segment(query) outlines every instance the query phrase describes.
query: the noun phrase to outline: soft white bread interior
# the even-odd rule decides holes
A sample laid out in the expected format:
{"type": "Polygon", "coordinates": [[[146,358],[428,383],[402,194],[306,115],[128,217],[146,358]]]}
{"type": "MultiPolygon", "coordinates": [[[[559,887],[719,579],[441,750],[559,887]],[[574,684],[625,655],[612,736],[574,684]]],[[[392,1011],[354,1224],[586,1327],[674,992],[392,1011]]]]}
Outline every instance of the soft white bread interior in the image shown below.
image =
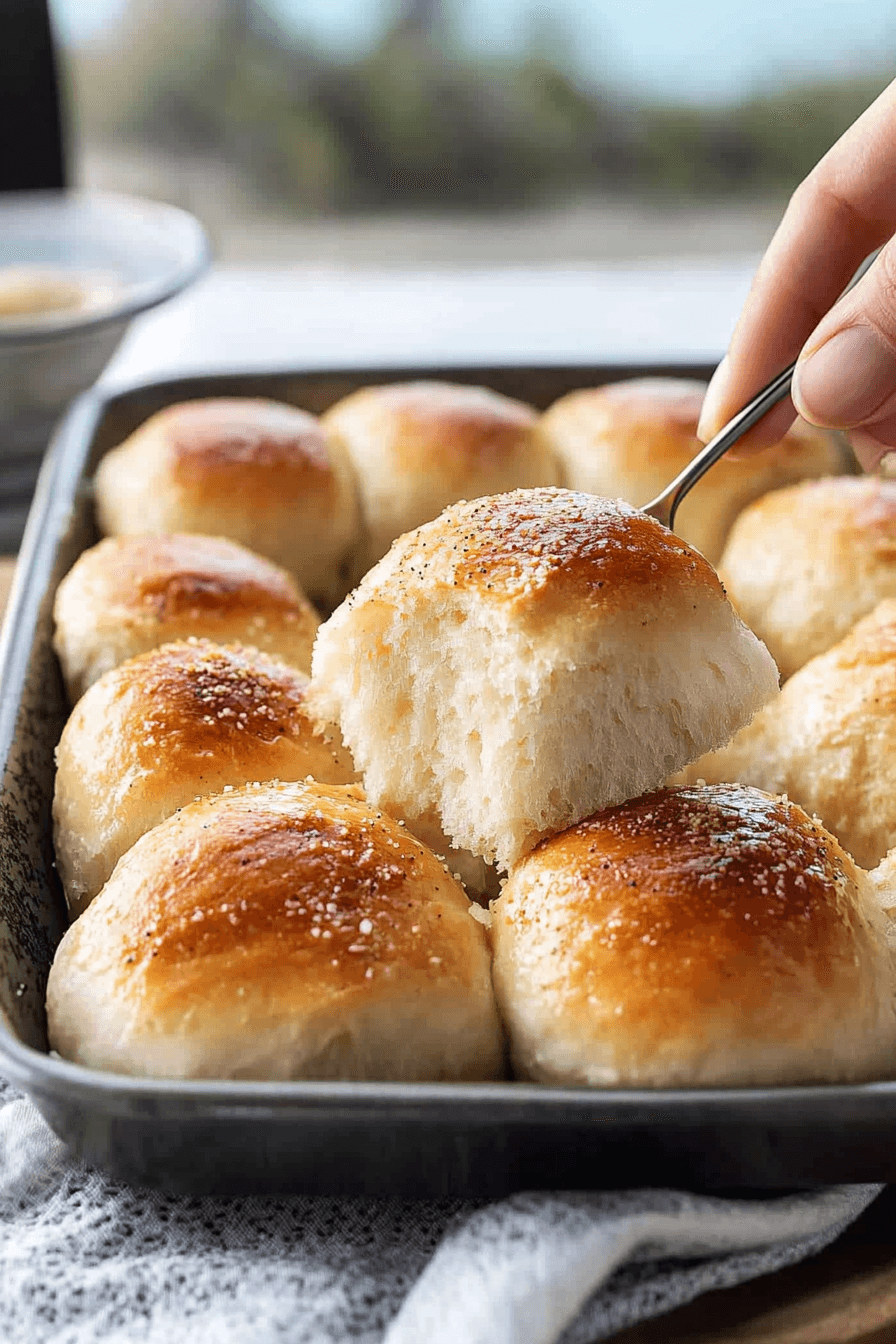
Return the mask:
{"type": "Polygon", "coordinates": [[[881,602],[846,638],[799,669],[770,703],[724,747],[705,756],[681,772],[680,782],[739,782],[790,797],[823,823],[862,867],[873,868],[896,843],[896,600],[881,602]]]}
{"type": "Polygon", "coordinates": [[[373,801],[409,819],[434,814],[454,844],[504,868],[546,833],[564,828],[597,809],[655,787],[703,750],[726,741],[777,689],[777,673],[767,651],[737,618],[706,559],[653,520],[624,504],[557,488],[514,492],[452,507],[431,523],[401,538],[319,631],[313,655],[311,699],[322,722],[338,722],[373,801]]]}
{"type": "Polygon", "coordinates": [[[311,651],[320,618],[286,571],[228,539],[196,535],[111,537],[84,551],[57,588],[54,606],[54,648],[60,660],[70,700],[73,704],[95,680],[122,662],[165,643],[196,636],[222,643],[239,642],[253,645],[305,671],[310,671],[311,651]]]}
{"type": "Polygon", "coordinates": [[[445,507],[454,502],[523,487],[561,484],[561,475],[552,451],[533,437],[537,414],[531,406],[481,387],[427,381],[363,388],[340,401],[322,416],[323,424],[337,435],[349,453],[357,475],[367,533],[367,545],[360,573],[382,557],[396,537],[436,517],[445,507]]]}
{"type": "Polygon", "coordinates": [[[193,640],[164,646],[120,665],[96,682],[78,702],[65,727],[57,748],[53,817],[57,865],[72,915],[80,914],[106,882],[119,858],[147,831],[193,799],[252,781],[317,779],[338,785],[355,779],[353,764],[336,731],[316,731],[306,704],[306,675],[254,649],[193,640]]]}
{"type": "Polygon", "coordinates": [[[896,597],[896,482],[870,478],[839,477],[801,484],[768,494],[743,511],[732,530],[720,566],[720,574],[741,617],[765,641],[786,679],[812,657],[831,647],[884,598],[896,597]]]}
{"type": "Polygon", "coordinates": [[[493,904],[494,982],[517,1076],[553,1084],[621,1087],[759,1086],[883,1079],[896,1075],[896,1026],[893,963],[886,939],[884,917],[870,881],[835,840],[794,804],[751,789],[720,786],[661,791],[603,812],[546,841],[514,867],[498,901],[493,904]]]}
{"type": "Polygon", "coordinates": [[[151,417],[126,440],[102,459],[96,475],[96,504],[100,530],[106,534],[194,532],[231,538],[289,570],[310,598],[332,606],[349,587],[350,555],[360,542],[360,519],[354,475],[342,445],[311,415],[295,407],[259,398],[199,400],[173,405],[151,417]]]}
{"type": "Polygon", "coordinates": [[[435,857],[395,822],[359,800],[352,789],[283,783],[252,786],[189,805],[141,839],[120,862],[103,892],[63,938],[50,972],[47,998],[49,1042],[65,1059],[112,1072],[169,1078],[475,1080],[502,1076],[503,1044],[491,987],[489,950],[483,928],[470,916],[468,898],[435,857]]]}
{"type": "MultiPolygon", "coordinates": [[[[707,383],[677,378],[640,378],[572,392],[553,404],[538,423],[537,437],[561,460],[565,484],[573,489],[624,500],[640,507],[652,500],[682,471],[702,446],[695,433],[707,383]]],[[[769,491],[802,479],[836,473],[844,468],[844,452],[832,434],[798,419],[779,444],[741,461],[725,456],[690,492],[676,515],[676,531],[716,566],[733,522],[745,505],[769,491]]]]}
{"type": "Polygon", "coordinates": [[[414,817],[409,823],[403,816],[401,820],[411,828],[412,833],[438,856],[444,859],[450,873],[463,884],[468,895],[479,904],[485,906],[500,892],[500,874],[494,865],[464,849],[452,845],[434,814],[414,817]]]}

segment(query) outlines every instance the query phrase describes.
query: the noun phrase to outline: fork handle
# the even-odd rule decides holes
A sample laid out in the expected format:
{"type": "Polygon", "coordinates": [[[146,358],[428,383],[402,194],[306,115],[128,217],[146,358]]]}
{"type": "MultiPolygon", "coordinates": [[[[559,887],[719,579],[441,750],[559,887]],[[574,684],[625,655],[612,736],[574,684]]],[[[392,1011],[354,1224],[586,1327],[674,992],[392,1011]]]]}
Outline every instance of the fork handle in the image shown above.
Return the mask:
{"type": "MultiPolygon", "coordinates": [[[[796,360],[771,381],[740,411],[719,432],[674,479],[659,496],[643,507],[643,511],[673,530],[675,515],[685,496],[710,468],[751,428],[776,404],[790,392],[796,360]]],[[[869,255],[858,269],[840,297],[849,292],[865,274],[879,254],[875,251],[869,255]]]]}
{"type": "Polygon", "coordinates": [[[684,497],[711,467],[751,428],[775,405],[789,394],[796,362],[794,361],[768,384],[712,438],[658,497],[644,508],[656,518],[659,509],[669,518],[660,518],[670,529],[674,528],[675,514],[684,497]]]}

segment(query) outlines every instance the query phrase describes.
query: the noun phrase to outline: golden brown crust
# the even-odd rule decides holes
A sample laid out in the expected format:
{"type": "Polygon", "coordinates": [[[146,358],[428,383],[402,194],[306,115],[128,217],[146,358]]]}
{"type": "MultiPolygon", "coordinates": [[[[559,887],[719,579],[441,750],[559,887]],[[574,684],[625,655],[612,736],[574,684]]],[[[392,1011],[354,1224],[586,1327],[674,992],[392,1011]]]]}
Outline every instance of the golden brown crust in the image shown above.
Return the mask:
{"type": "MultiPolygon", "coordinates": [[[[576,917],[582,927],[592,929],[595,945],[612,953],[599,978],[608,995],[621,990],[627,977],[648,977],[661,956],[664,997],[672,991],[711,999],[730,977],[731,962],[761,948],[802,969],[809,969],[820,980],[854,966],[854,911],[843,899],[842,884],[848,858],[801,810],[754,790],[694,787],[660,791],[599,814],[539,846],[535,853],[572,880],[576,889],[576,917]]],[[[761,1007],[768,992],[768,976],[760,973],[737,988],[741,1006],[761,1007]]],[[[581,966],[569,983],[572,991],[593,981],[594,968],[581,966]]]]}
{"type": "Polygon", "coordinates": [[[195,533],[108,538],[81,555],[78,564],[84,568],[90,562],[108,605],[159,622],[216,617],[226,621],[243,615],[311,624],[317,620],[316,613],[287,571],[236,543],[220,537],[207,537],[195,533]]]}
{"type": "Polygon", "coordinates": [[[271,401],[247,398],[206,400],[169,407],[147,422],[138,433],[162,436],[170,453],[172,481],[193,490],[212,493],[217,489],[247,491],[251,509],[272,507],[279,511],[284,493],[321,496],[322,507],[333,507],[336,491],[326,436],[317,418],[302,410],[271,401]]]}
{"type": "Polygon", "coordinates": [[[652,604],[661,602],[665,593],[682,602],[688,592],[724,601],[724,591],[712,567],[684,542],[645,514],[620,502],[556,488],[541,488],[493,496],[451,507],[432,523],[397,541],[386,563],[395,585],[437,585],[470,591],[491,600],[516,602],[527,605],[583,602],[593,609],[628,610],[642,602],[647,591],[652,604]]]}
{"type": "MultiPolygon", "coordinates": [[[[310,718],[305,702],[308,679],[303,673],[253,649],[236,645],[218,646],[204,639],[169,644],[121,665],[114,673],[114,700],[120,704],[131,698],[133,720],[124,729],[134,731],[135,758],[148,770],[160,767],[159,746],[164,743],[164,773],[177,774],[188,760],[213,756],[220,767],[222,756],[240,761],[252,779],[261,761],[252,761],[255,747],[261,752],[280,739],[299,740],[310,735],[310,718]]],[[[93,713],[91,705],[81,704],[77,716],[93,713]]]]}
{"type": "Polygon", "coordinates": [[[719,786],[663,790],[598,814],[540,845],[515,866],[494,913],[496,991],[513,1017],[538,1022],[535,1042],[523,1031],[515,1047],[535,1076],[559,1077],[565,1052],[576,1059],[570,1080],[657,1084],[781,1082],[855,1076],[894,1066],[882,1054],[896,1044],[892,968],[866,880],[838,843],[796,805],[747,788],[719,786]],[[827,1034],[843,1021],[842,1040],[830,1044],[827,1034]]]}
{"type": "Polygon", "coordinates": [[[896,843],[896,600],[883,601],[846,638],[799,669],[780,692],[727,746],[700,759],[684,772],[685,781],[739,782],[788,796],[821,820],[862,867],[872,869],[896,843]]]}
{"type": "Polygon", "coordinates": [[[430,851],[349,788],[328,788],[312,783],[254,785],[190,805],[154,829],[125,855],[100,897],[66,934],[55,959],[47,992],[50,1041],[66,1058],[119,1071],[154,1075],[238,1077],[489,1078],[502,1071],[502,1040],[491,991],[487,942],[462,890],[430,851]]]}
{"type": "Polygon", "coordinates": [[[468,901],[437,859],[390,818],[349,795],[344,801],[307,785],[311,805],[303,814],[254,806],[242,807],[236,794],[227,808],[209,809],[213,834],[204,834],[199,846],[173,848],[169,870],[141,886],[130,935],[122,944],[123,960],[142,969],[144,986],[163,1012],[188,1005],[197,978],[213,963],[217,973],[241,972],[250,947],[254,973],[272,991],[291,992],[290,977],[301,971],[307,993],[310,974],[319,990],[364,990],[372,974],[388,974],[396,967],[427,979],[465,977],[466,947],[443,937],[442,923],[456,912],[467,918],[468,901]]]}
{"type": "Polygon", "coordinates": [[[56,751],[57,771],[53,811],[58,866],[71,910],[80,914],[108,878],[117,860],[140,836],[192,799],[255,780],[314,778],[338,785],[354,779],[352,758],[334,732],[316,731],[306,704],[307,676],[251,648],[193,640],[166,645],[120,665],[89,688],[68,720],[56,751]]]}
{"type": "Polygon", "coordinates": [[[288,569],[311,597],[330,603],[344,594],[349,552],[360,543],[360,522],[356,483],[345,449],[313,416],[291,405],[251,398],[202,400],[174,405],[154,415],[100,461],[96,476],[96,504],[100,529],[107,535],[184,532],[230,537],[288,569]]]}
{"type": "Polygon", "coordinates": [[[698,380],[657,378],[653,379],[632,379],[591,388],[578,389],[558,399],[542,416],[542,427],[547,428],[565,421],[585,428],[593,424],[612,426],[613,432],[623,437],[627,450],[634,454],[638,465],[647,466],[653,459],[656,451],[685,455],[683,464],[694,456],[697,424],[708,384],[698,380]],[[661,435],[660,441],[650,442],[652,432],[661,435]]]}
{"type": "Polygon", "coordinates": [[[335,405],[323,416],[323,424],[343,443],[352,460],[359,483],[367,533],[366,568],[382,557],[395,538],[437,517],[443,509],[461,499],[476,498],[519,487],[558,484],[562,478],[553,453],[533,438],[537,418],[533,408],[484,388],[423,381],[361,389],[335,405]]]}
{"type": "Polygon", "coordinates": [[[809,482],[772,492],[748,507],[736,521],[719,568],[732,600],[746,623],[767,643],[785,679],[811,658],[831,647],[882,599],[896,597],[896,482],[870,478],[838,477],[809,482]]]}
{"type": "MultiPolygon", "coordinates": [[[[702,446],[695,432],[707,384],[691,380],[668,378],[635,379],[572,392],[555,403],[540,420],[536,435],[557,455],[563,466],[565,483],[575,489],[621,498],[641,507],[654,497],[688,464],[702,446]]],[[[766,492],[799,479],[843,470],[843,452],[831,433],[797,420],[778,445],[748,459],[723,458],[691,492],[677,514],[677,532],[716,565],[737,514],[751,501],[766,492]]]]}
{"type": "Polygon", "coordinates": [[[110,537],[83,553],[58,588],[54,606],[56,650],[62,662],[73,702],[96,678],[122,661],[167,642],[199,635],[224,644],[235,640],[258,646],[307,671],[320,618],[287,571],[230,540],[193,534],[110,537]]]}
{"type": "Polygon", "coordinates": [[[340,429],[344,422],[351,423],[359,413],[372,416],[390,436],[396,470],[412,475],[435,465],[448,481],[463,489],[471,470],[493,470],[527,446],[538,415],[531,406],[483,388],[419,380],[402,384],[366,388],[350,395],[323,416],[324,424],[340,429]]]}

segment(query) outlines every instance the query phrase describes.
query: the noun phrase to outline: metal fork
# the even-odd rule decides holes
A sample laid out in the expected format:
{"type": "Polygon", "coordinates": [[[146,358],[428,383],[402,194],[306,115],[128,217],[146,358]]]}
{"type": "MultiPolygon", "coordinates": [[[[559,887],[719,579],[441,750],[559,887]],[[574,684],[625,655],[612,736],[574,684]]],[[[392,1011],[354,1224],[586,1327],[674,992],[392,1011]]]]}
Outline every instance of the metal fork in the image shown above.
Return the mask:
{"type": "MultiPolygon", "coordinates": [[[[686,495],[711,467],[752,427],[775,405],[789,393],[796,364],[796,360],[770,382],[705,445],[659,496],[643,507],[643,511],[673,531],[675,515],[686,495]]],[[[849,292],[863,276],[878,255],[876,251],[864,261],[842,294],[849,292]]]]}

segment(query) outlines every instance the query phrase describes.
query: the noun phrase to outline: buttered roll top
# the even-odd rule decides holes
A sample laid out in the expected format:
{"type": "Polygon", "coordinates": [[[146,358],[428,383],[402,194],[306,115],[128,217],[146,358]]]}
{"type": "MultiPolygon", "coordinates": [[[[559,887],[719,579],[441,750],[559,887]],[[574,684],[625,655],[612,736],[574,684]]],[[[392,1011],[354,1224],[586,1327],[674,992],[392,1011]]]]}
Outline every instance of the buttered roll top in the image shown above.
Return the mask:
{"type": "Polygon", "coordinates": [[[496,992],[508,1027],[515,1066],[522,1075],[543,1081],[612,1086],[747,1086],[891,1077],[896,1061],[893,964],[885,941],[884,921],[867,877],[824,829],[788,800],[736,785],[663,790],[602,812],[539,845],[513,869],[500,899],[492,905],[496,992]]]}
{"type": "Polygon", "coordinates": [[[307,672],[319,618],[290,575],[280,567],[227,539],[193,534],[111,537],[84,551],[58,587],[54,605],[54,647],[60,659],[70,698],[74,703],[95,680],[125,660],[169,642],[194,636],[222,643],[238,642],[257,647],[307,672]]]}
{"type": "Polygon", "coordinates": [[[245,545],[288,569],[311,598],[333,602],[341,596],[349,554],[358,543],[360,525],[356,487],[350,464],[340,443],[311,414],[290,405],[255,398],[222,398],[180,403],[155,414],[101,461],[96,478],[97,508],[101,529],[108,534],[184,531],[226,536],[245,545]]]}
{"type": "Polygon", "coordinates": [[[324,415],[323,423],[340,438],[350,455],[357,475],[368,536],[364,568],[381,558],[396,537],[436,517],[447,506],[459,501],[519,488],[561,484],[561,475],[552,452],[533,437],[537,416],[532,406],[481,387],[426,381],[411,382],[360,389],[339,402],[324,415]]]}
{"type": "Polygon", "coordinates": [[[748,625],[766,642],[785,678],[846,635],[855,623],[885,598],[896,598],[896,481],[873,478],[836,477],[771,492],[744,511],[731,533],[719,569],[733,602],[748,625]]]}
{"type": "Polygon", "coordinates": [[[306,703],[307,676],[254,649],[193,640],[166,645],[120,665],[93,685],[79,701],[65,727],[56,752],[57,769],[53,811],[58,868],[72,913],[79,914],[105,883],[118,859],[141,835],[194,798],[251,781],[313,777],[328,783],[347,783],[354,778],[353,764],[336,731],[316,730],[306,703]]]}
{"type": "Polygon", "coordinates": [[[423,1079],[490,1078],[502,1072],[502,1041],[491,990],[488,949],[483,929],[469,914],[469,901],[435,856],[391,819],[361,801],[354,790],[310,783],[254,785],[190,805],[144,836],[121,861],[102,894],[65,934],[49,976],[48,1010],[50,1042],[65,1057],[100,1069],[161,1077],[423,1079]]]}

